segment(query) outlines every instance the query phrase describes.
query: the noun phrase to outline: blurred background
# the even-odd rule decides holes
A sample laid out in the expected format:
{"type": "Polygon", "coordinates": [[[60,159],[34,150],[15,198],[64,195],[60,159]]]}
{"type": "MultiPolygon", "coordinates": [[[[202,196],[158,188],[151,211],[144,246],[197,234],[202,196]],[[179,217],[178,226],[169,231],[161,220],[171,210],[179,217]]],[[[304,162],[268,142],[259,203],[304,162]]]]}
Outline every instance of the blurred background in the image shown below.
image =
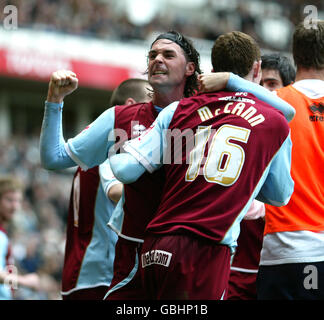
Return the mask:
{"type": "Polygon", "coordinates": [[[26,188],[22,210],[16,214],[9,230],[16,264],[22,273],[37,272],[42,276],[43,290],[36,292],[21,288],[16,293],[16,299],[27,300],[60,300],[60,284],[64,253],[67,211],[74,168],[68,170],[52,172],[42,169],[40,165],[38,144],[48,83],[51,73],[59,69],[68,69],[75,72],[79,79],[79,89],[65,100],[63,127],[66,140],[75,135],[107,108],[112,91],[122,81],[131,77],[145,78],[147,50],[157,34],[172,29],[179,31],[191,38],[200,53],[203,72],[211,72],[210,53],[214,40],[221,34],[235,30],[243,31],[256,39],[264,52],[283,52],[290,56],[291,37],[295,24],[304,20],[307,15],[304,11],[306,5],[313,5],[317,10],[319,18],[324,18],[324,1],[314,0],[307,2],[299,0],[262,1],[258,0],[52,0],[0,0],[0,173],[13,173],[23,180],[26,188]],[[13,4],[17,10],[17,25],[11,17],[5,7],[13,4]]]}

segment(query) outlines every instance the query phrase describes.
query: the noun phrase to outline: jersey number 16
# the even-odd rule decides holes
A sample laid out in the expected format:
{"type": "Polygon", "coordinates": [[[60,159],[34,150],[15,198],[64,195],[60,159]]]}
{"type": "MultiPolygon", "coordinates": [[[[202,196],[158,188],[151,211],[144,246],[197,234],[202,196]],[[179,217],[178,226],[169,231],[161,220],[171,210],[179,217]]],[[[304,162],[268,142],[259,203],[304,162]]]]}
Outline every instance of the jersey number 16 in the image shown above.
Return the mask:
{"type": "Polygon", "coordinates": [[[195,135],[195,146],[191,151],[189,157],[189,166],[186,173],[185,180],[191,182],[195,180],[200,172],[202,174],[207,182],[219,184],[223,186],[231,186],[236,182],[240,175],[245,159],[245,153],[243,148],[234,141],[240,141],[247,144],[251,130],[245,128],[226,124],[222,126],[215,132],[210,145],[206,159],[204,159],[205,149],[213,130],[212,131],[211,126],[199,126],[195,135]]]}

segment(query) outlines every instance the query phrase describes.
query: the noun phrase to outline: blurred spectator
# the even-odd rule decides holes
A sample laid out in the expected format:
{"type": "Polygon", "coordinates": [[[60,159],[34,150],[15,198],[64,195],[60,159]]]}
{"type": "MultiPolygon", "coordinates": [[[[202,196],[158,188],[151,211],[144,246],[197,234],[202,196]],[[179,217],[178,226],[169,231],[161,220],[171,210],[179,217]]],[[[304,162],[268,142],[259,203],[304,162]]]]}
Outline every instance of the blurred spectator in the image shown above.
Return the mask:
{"type": "MultiPolygon", "coordinates": [[[[294,25],[305,17],[303,10],[306,3],[302,0],[244,1],[244,5],[238,1],[205,1],[201,8],[184,7],[180,9],[175,2],[156,12],[148,23],[136,24],[128,17],[126,1],[120,0],[0,0],[0,22],[4,19],[3,8],[7,5],[15,5],[18,9],[18,24],[20,28],[66,33],[82,36],[125,41],[149,39],[153,33],[168,30],[172,28],[190,37],[214,40],[218,35],[235,30],[245,31],[254,37],[264,49],[277,49],[265,41],[259,31],[259,26],[265,18],[287,19],[294,25]]],[[[37,293],[27,289],[18,289],[18,299],[61,299],[60,291],[61,271],[63,264],[65,237],[65,225],[72,178],[75,169],[55,173],[42,169],[39,164],[38,137],[36,137],[14,137],[7,141],[0,141],[0,174],[14,174],[22,179],[27,188],[21,210],[16,213],[8,231],[11,238],[13,254],[20,269],[25,272],[38,272],[42,279],[42,291],[37,293]]],[[[319,10],[324,10],[324,3],[320,0],[313,0],[312,4],[319,10]]],[[[138,12],[143,14],[139,7],[138,12]]],[[[288,50],[288,44],[284,49],[288,50]]]]}
{"type": "MultiPolygon", "coordinates": [[[[11,4],[18,8],[18,17],[19,27],[58,32],[116,40],[148,40],[152,33],[172,28],[193,38],[214,39],[220,34],[236,30],[247,33],[255,38],[263,48],[276,49],[277,42],[269,43],[259,27],[267,24],[267,19],[281,21],[280,27],[292,25],[297,23],[305,18],[304,8],[306,4],[303,0],[261,1],[222,1],[218,2],[209,0],[204,2],[200,7],[180,7],[176,1],[159,1],[159,9],[144,23],[136,23],[129,15],[129,4],[127,0],[79,0],[2,0],[3,6],[11,4]]],[[[318,11],[324,10],[324,3],[319,0],[313,0],[312,5],[316,6],[318,11]]],[[[284,41],[282,50],[288,50],[289,43],[284,41]]],[[[144,8],[136,7],[139,14],[143,15],[144,8]]],[[[282,36],[291,30],[282,30],[282,36]]],[[[265,30],[271,35],[275,30],[265,30]]]]}
{"type": "Polygon", "coordinates": [[[12,174],[20,177],[26,187],[25,198],[22,203],[21,209],[16,212],[8,228],[9,237],[11,238],[12,252],[14,259],[19,271],[23,273],[37,272],[40,277],[41,290],[37,292],[26,288],[20,287],[15,293],[15,299],[31,300],[54,299],[61,299],[60,291],[61,275],[64,257],[65,235],[65,224],[73,171],[51,172],[42,169],[39,163],[38,138],[28,137],[13,137],[7,141],[0,141],[0,174],[12,174]]]}

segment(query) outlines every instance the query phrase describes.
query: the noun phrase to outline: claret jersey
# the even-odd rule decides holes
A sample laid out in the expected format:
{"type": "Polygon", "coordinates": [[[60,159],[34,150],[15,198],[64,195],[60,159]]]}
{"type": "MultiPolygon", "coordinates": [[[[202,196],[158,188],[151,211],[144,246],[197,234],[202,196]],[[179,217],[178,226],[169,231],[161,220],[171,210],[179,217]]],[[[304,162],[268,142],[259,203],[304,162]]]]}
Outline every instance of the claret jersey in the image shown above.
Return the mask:
{"type": "MultiPolygon", "coordinates": [[[[78,135],[68,141],[65,147],[72,159],[84,169],[90,168],[105,160],[109,156],[109,152],[118,152],[124,141],[136,137],[147,128],[151,125],[158,115],[157,108],[151,103],[140,103],[129,106],[126,105],[113,107],[107,110],[83,131],[78,135]]],[[[138,242],[143,242],[143,234],[147,223],[156,209],[160,199],[160,195],[164,180],[163,169],[153,176],[148,174],[139,181],[124,187],[124,193],[113,214],[108,224],[118,235],[126,239],[138,242]]]]}
{"type": "Polygon", "coordinates": [[[293,182],[290,176],[290,160],[291,144],[288,124],[281,112],[246,92],[219,92],[198,95],[194,97],[184,99],[179,103],[173,103],[162,111],[157,119],[147,131],[138,138],[127,142],[124,147],[126,151],[132,154],[148,171],[153,172],[164,165],[166,180],[160,204],[156,214],[147,227],[147,232],[158,234],[170,234],[189,233],[230,246],[235,246],[239,231],[239,224],[256,196],[259,200],[276,205],[283,205],[288,202],[293,190],[293,182]]]}
{"type": "MultiPolygon", "coordinates": [[[[115,244],[117,240],[117,236],[106,224],[114,209],[115,205],[107,196],[100,182],[99,169],[104,168],[106,172],[108,164],[102,164],[100,167],[96,166],[84,172],[79,166],[74,175],[69,206],[67,226],[65,254],[62,275],[62,296],[68,295],[73,292],[82,289],[94,288],[100,286],[109,286],[113,273],[113,264],[115,252],[115,244]]],[[[112,176],[107,183],[110,187],[117,181],[112,176]]]]}
{"type": "MultiPolygon", "coordinates": [[[[152,217],[158,206],[160,201],[160,197],[164,182],[164,169],[156,171],[153,175],[146,173],[135,183],[124,185],[124,193],[121,200],[108,224],[111,228],[115,230],[119,236],[132,241],[143,242],[145,227],[152,217]]],[[[125,137],[128,139],[139,136],[142,132],[152,124],[158,115],[158,111],[155,108],[152,103],[144,103],[131,106],[119,106],[115,107],[115,128],[124,130],[125,137]]],[[[116,144],[117,147],[122,145],[122,142],[116,144]]]]}

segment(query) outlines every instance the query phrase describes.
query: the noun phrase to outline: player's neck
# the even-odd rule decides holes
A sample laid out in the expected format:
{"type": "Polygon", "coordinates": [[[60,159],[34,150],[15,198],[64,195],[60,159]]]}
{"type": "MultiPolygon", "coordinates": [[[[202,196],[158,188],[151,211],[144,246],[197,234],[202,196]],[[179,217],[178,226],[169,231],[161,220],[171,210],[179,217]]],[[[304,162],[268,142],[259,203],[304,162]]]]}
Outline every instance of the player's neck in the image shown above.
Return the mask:
{"type": "Polygon", "coordinates": [[[296,76],[296,80],[294,81],[298,81],[308,79],[316,79],[323,80],[324,82],[324,69],[320,70],[316,69],[309,69],[301,68],[297,68],[296,76]]]}
{"type": "Polygon", "coordinates": [[[175,88],[171,90],[155,90],[154,93],[152,101],[154,105],[164,108],[165,107],[172,103],[172,102],[181,100],[184,96],[183,95],[183,88],[175,88]]]}

